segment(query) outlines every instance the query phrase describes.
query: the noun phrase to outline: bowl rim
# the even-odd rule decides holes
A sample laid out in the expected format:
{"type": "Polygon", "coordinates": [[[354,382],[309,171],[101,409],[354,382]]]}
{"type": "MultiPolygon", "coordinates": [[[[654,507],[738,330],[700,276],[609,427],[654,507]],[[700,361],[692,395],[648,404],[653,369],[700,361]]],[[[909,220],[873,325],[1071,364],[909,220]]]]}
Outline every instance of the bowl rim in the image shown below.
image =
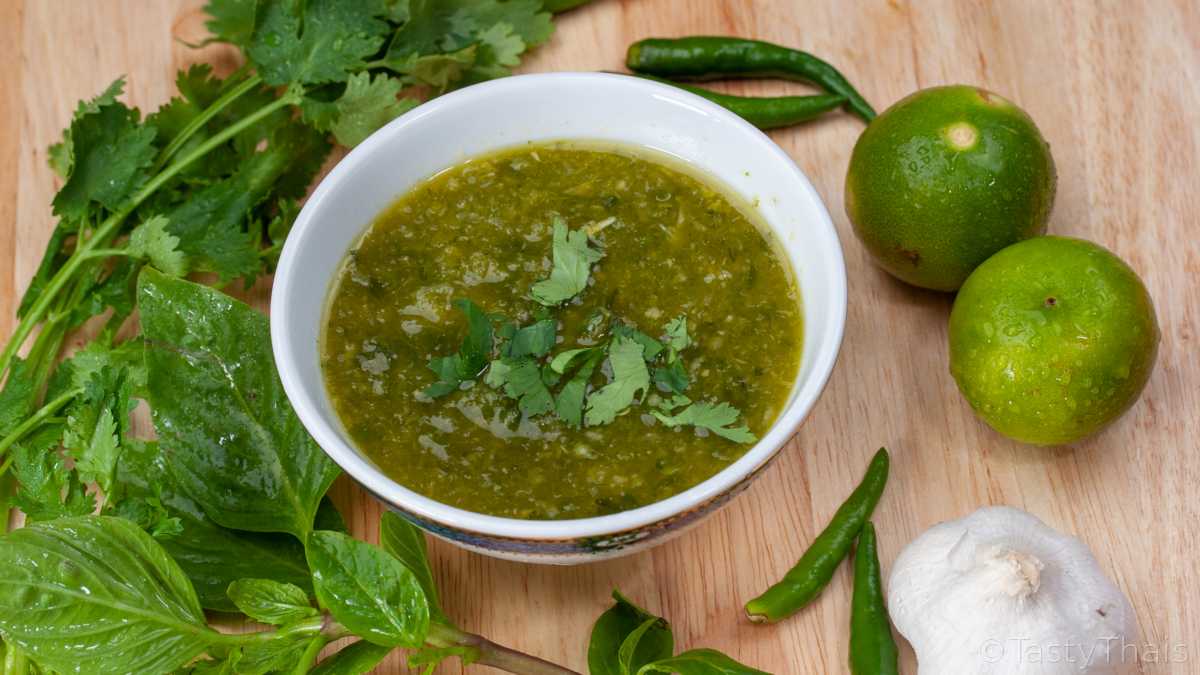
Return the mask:
{"type": "MultiPolygon", "coordinates": [[[[391,121],[351,150],[321,181],[302,208],[283,247],[274,278],[270,305],[273,354],[284,390],[304,426],[327,455],[365,489],[387,505],[450,528],[491,537],[540,541],[616,535],[667,520],[711,502],[773,458],[796,432],[824,390],[838,357],[844,334],[847,306],[847,283],[844,259],[838,234],[825,205],[809,179],[786,152],[761,131],[728,110],[697,95],[661,83],[621,74],[582,72],[559,72],[518,75],[477,84],[440,96],[391,121]],[[299,252],[318,227],[314,214],[341,186],[356,164],[372,153],[383,151],[416,122],[453,106],[476,105],[505,90],[549,86],[594,86],[600,84],[628,87],[630,95],[648,95],[683,104],[740,129],[756,146],[791,168],[791,178],[816,207],[811,220],[804,225],[817,229],[821,251],[829,270],[825,281],[831,316],[820,335],[805,334],[805,340],[818,339],[809,377],[798,382],[794,397],[763,437],[739,458],[704,481],[670,497],[635,509],[596,517],[562,520],[531,520],[500,517],[470,511],[439,502],[403,486],[374,466],[321,417],[317,396],[306,388],[298,374],[299,365],[290,331],[283,330],[289,323],[292,276],[303,273],[298,267],[299,252]]],[[[778,228],[764,215],[761,220],[779,237],[778,228]]]]}

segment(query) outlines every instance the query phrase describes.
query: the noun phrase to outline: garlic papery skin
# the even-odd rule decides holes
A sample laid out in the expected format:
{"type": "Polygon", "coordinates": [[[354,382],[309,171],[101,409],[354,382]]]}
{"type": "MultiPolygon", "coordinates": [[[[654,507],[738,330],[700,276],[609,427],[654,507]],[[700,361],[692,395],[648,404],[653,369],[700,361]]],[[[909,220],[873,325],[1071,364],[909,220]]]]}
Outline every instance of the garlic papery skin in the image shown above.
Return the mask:
{"type": "Polygon", "coordinates": [[[960,519],[937,524],[910,543],[894,562],[889,584],[889,613],[898,631],[910,642],[917,656],[919,675],[1044,675],[1117,672],[1125,659],[1136,659],[1136,619],[1129,601],[1105,574],[1084,542],[1058,532],[1028,513],[1011,507],[986,507],[960,519]]]}

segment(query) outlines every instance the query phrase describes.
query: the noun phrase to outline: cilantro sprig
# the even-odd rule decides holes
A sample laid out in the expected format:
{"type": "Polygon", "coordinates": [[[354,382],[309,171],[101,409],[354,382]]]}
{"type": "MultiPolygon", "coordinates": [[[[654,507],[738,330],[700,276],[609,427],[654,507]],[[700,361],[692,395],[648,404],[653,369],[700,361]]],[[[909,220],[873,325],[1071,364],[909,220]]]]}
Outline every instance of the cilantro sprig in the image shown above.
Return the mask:
{"type": "MultiPolygon", "coordinates": [[[[458,353],[430,358],[428,366],[440,378],[421,392],[428,398],[447,396],[483,374],[483,382],[514,400],[521,414],[528,417],[553,414],[562,422],[573,428],[605,426],[645,401],[652,388],[671,396],[647,411],[667,427],[689,426],[741,444],[757,441],[746,425],[734,426],[741,412],[727,403],[693,402],[684,393],[690,385],[690,376],[681,354],[693,344],[686,316],[675,317],[664,326],[658,339],[625,322],[611,319],[599,344],[553,352],[559,327],[546,306],[556,307],[586,291],[593,266],[604,254],[593,246],[586,229],[571,230],[563,218],[553,216],[552,265],[551,277],[534,283],[529,296],[542,306],[537,309],[538,321],[522,327],[502,317],[491,317],[467,298],[453,301],[453,305],[466,313],[468,332],[458,353]],[[593,381],[599,369],[610,374],[603,385],[593,381]],[[492,320],[502,324],[493,331],[492,320]]],[[[603,322],[607,312],[595,318],[603,322]]]]}
{"type": "MultiPolygon", "coordinates": [[[[95,315],[108,314],[99,332],[99,341],[109,346],[135,308],[134,281],[145,265],[178,277],[197,272],[213,274],[221,285],[240,279],[249,286],[259,275],[271,272],[302,197],[331,150],[328,136],[350,147],[428,95],[508,73],[524,51],[550,38],[552,19],[536,0],[369,0],[360,3],[331,0],[210,0],[205,9],[212,40],[240,47],[246,64],[224,79],[203,63],[178,73],[179,95],[148,116],[120,101],[125,82],[119,78],[91,100],[80,103],[61,142],[49,149],[50,164],[65,182],[53,201],[57,224],[18,310],[20,321],[0,353],[0,380],[9,391],[41,391],[54,373],[56,357],[67,335],[95,315]],[[26,359],[16,356],[32,340],[26,359]]],[[[37,396],[6,414],[50,419],[72,400],[37,396]]],[[[4,454],[45,425],[40,421],[18,429],[0,427],[0,480],[9,469],[4,454]]],[[[445,388],[487,364],[463,359],[442,363],[445,388]]]]}

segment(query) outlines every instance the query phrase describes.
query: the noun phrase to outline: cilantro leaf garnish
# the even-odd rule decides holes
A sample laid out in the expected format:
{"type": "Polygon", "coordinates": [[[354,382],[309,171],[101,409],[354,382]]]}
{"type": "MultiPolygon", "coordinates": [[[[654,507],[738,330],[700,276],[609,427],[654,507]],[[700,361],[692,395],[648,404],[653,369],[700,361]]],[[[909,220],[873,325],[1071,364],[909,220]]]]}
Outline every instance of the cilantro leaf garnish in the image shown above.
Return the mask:
{"type": "Polygon", "coordinates": [[[541,357],[546,355],[555,344],[556,338],[557,322],[552,319],[544,319],[525,327],[514,330],[508,341],[501,350],[504,357],[516,358],[527,356],[541,357]]]}
{"type": "Polygon", "coordinates": [[[551,307],[559,305],[574,297],[585,289],[589,278],[591,265],[603,257],[603,252],[589,247],[587,234],[581,230],[572,231],[568,229],[566,221],[555,215],[553,223],[553,266],[549,278],[535,283],[531,290],[531,296],[539,303],[551,307]]]}
{"type": "Polygon", "coordinates": [[[677,414],[670,415],[657,411],[652,413],[658,420],[670,427],[689,425],[708,430],[726,439],[740,443],[754,443],[757,439],[744,424],[738,427],[731,427],[741,414],[738,410],[726,403],[715,404],[704,402],[696,402],[689,405],[677,414]]]}
{"type": "Polygon", "coordinates": [[[686,316],[681,315],[670,321],[665,327],[667,354],[666,365],[654,369],[653,378],[656,385],[661,391],[681,394],[686,390],[690,383],[688,372],[679,356],[680,351],[693,344],[688,334],[686,316]]]}
{"type": "Polygon", "coordinates": [[[632,405],[639,392],[645,393],[650,383],[650,376],[643,357],[643,346],[633,339],[619,336],[614,339],[609,348],[608,357],[613,373],[612,381],[587,397],[587,408],[585,419],[588,426],[596,426],[610,423],[620,413],[632,405]]]}
{"type": "Polygon", "coordinates": [[[518,401],[518,406],[522,413],[528,416],[534,416],[551,411],[554,406],[554,400],[543,378],[542,370],[537,360],[528,356],[518,358],[505,358],[491,362],[485,382],[494,388],[503,388],[506,395],[518,401]]]}
{"type": "Polygon", "coordinates": [[[479,375],[488,364],[493,346],[493,332],[491,320],[485,312],[469,299],[459,299],[452,302],[453,306],[463,312],[467,319],[468,331],[458,352],[452,355],[432,358],[427,366],[439,377],[439,381],[426,388],[423,393],[431,398],[437,398],[453,392],[465,381],[473,379],[479,375]]]}
{"type": "Polygon", "coordinates": [[[670,351],[668,361],[674,361],[678,353],[692,344],[691,340],[688,334],[687,321],[686,316],[682,315],[668,322],[665,328],[667,340],[667,345],[670,351]]]}
{"type": "Polygon", "coordinates": [[[656,386],[663,391],[681,394],[686,390],[690,383],[689,375],[681,359],[668,362],[667,366],[656,367],[653,372],[653,379],[656,386]]]}
{"type": "Polygon", "coordinates": [[[555,399],[555,411],[558,417],[574,428],[579,428],[583,420],[583,412],[588,383],[604,356],[604,349],[596,348],[569,351],[563,354],[572,354],[561,363],[557,357],[551,364],[551,369],[560,372],[564,372],[555,367],[556,362],[564,369],[568,367],[570,362],[576,361],[578,357],[582,357],[582,364],[568,382],[564,385],[555,399]]]}
{"type": "Polygon", "coordinates": [[[550,367],[553,371],[564,375],[574,364],[583,360],[598,352],[603,352],[603,347],[588,347],[567,350],[554,356],[550,363],[550,367]]]}
{"type": "Polygon", "coordinates": [[[622,323],[618,323],[612,327],[612,333],[614,336],[623,337],[633,340],[643,346],[643,357],[647,362],[651,362],[663,351],[664,347],[663,343],[641,331],[627,324],[622,323]]]}

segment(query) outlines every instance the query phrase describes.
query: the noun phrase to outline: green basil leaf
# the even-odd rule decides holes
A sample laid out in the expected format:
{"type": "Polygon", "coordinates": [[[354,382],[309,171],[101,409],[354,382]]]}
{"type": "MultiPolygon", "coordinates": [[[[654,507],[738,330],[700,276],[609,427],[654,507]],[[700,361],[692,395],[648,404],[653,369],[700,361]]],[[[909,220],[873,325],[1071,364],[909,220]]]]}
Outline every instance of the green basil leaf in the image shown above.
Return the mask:
{"type": "Polygon", "coordinates": [[[379,549],[341,533],[317,530],[309,535],[306,550],[316,595],[320,603],[344,626],[364,639],[381,646],[414,648],[423,644],[429,627],[430,613],[428,601],[417,577],[397,559],[379,549]]]}
{"type": "Polygon", "coordinates": [[[40,663],[60,672],[77,672],[83,663],[91,674],[168,672],[182,666],[204,651],[215,633],[208,627],[195,594],[185,574],[155,540],[128,521],[101,516],[82,516],[31,525],[0,537],[0,634],[40,663]]]}
{"type": "Polygon", "coordinates": [[[618,662],[622,675],[633,675],[645,664],[656,659],[663,653],[670,656],[673,640],[664,646],[662,639],[664,634],[670,636],[670,630],[665,620],[657,617],[652,617],[646,619],[632,632],[624,639],[618,651],[618,662]],[[648,641],[644,646],[641,639],[648,636],[648,641]],[[664,653],[663,646],[667,648],[664,653]]]}
{"type": "Polygon", "coordinates": [[[138,279],[142,329],[147,341],[148,393],[160,442],[168,459],[167,466],[179,486],[213,521],[227,528],[260,532],[289,532],[304,541],[312,526],[320,501],[337,474],[336,466],[306,433],[286,398],[274,366],[266,317],[215,289],[168,277],[148,267],[138,279]]]}
{"type": "Polygon", "coordinates": [[[364,675],[370,672],[392,651],[392,647],[385,647],[363,640],[346,647],[321,662],[315,669],[311,671],[310,675],[364,675]]]}
{"type": "Polygon", "coordinates": [[[300,635],[270,640],[255,644],[246,645],[240,648],[242,653],[234,670],[239,675],[264,675],[268,673],[291,672],[298,663],[310,642],[314,640],[324,640],[322,636],[300,635]]]}
{"type": "Polygon", "coordinates": [[[720,652],[710,649],[692,649],[675,656],[644,665],[636,675],[645,675],[649,673],[674,673],[680,675],[770,675],[762,671],[742,664],[720,652]]]}
{"type": "Polygon", "coordinates": [[[275,625],[281,625],[317,615],[319,612],[309,604],[308,595],[305,590],[292,584],[282,583],[268,579],[241,579],[230,584],[227,593],[229,597],[242,613],[260,622],[275,625]]]}
{"type": "MultiPolygon", "coordinates": [[[[198,504],[179,489],[167,467],[166,459],[156,443],[132,444],[122,455],[118,468],[118,483],[123,499],[157,499],[171,516],[179,519],[181,532],[160,542],[192,581],[202,606],[207,609],[229,612],[239,611],[226,593],[230,583],[245,578],[266,578],[295,585],[311,593],[311,577],[301,544],[291,535],[241,532],[221,527],[208,518],[198,504]]],[[[319,516],[331,508],[325,499],[318,511],[319,516]]],[[[117,515],[124,515],[121,502],[114,507],[117,515]]]]}
{"type": "Polygon", "coordinates": [[[393,512],[384,512],[380,522],[380,546],[397,559],[413,574],[425,593],[431,619],[449,623],[440,606],[439,595],[433,573],[429,563],[425,535],[421,530],[393,512]]]}
{"type": "Polygon", "coordinates": [[[589,675],[622,675],[631,663],[643,664],[670,657],[674,649],[673,635],[667,622],[635,605],[627,599],[618,591],[614,590],[613,595],[616,604],[599,617],[592,630],[588,652],[589,675]],[[657,623],[645,629],[624,667],[619,654],[628,637],[642,626],[652,621],[657,623]]]}

